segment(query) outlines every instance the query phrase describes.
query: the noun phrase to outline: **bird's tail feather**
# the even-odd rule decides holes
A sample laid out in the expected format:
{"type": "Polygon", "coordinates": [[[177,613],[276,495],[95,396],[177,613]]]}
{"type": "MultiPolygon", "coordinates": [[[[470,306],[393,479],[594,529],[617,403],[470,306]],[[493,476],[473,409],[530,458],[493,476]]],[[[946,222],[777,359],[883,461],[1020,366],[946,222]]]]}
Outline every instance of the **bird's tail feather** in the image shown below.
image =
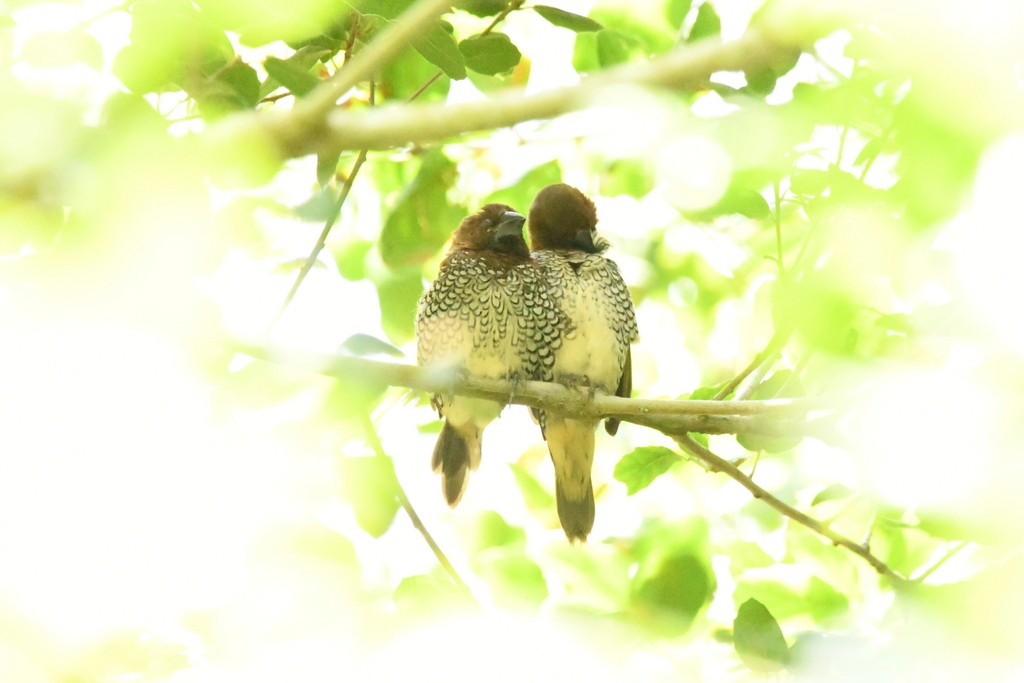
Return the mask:
{"type": "Polygon", "coordinates": [[[556,504],[560,523],[567,537],[571,542],[580,541],[585,541],[593,527],[595,516],[595,504],[592,486],[588,475],[583,498],[574,500],[568,497],[560,481],[556,481],[556,504]]]}
{"type": "Polygon", "coordinates": [[[595,507],[591,476],[595,444],[594,433],[596,422],[557,418],[548,414],[547,439],[555,471],[557,511],[562,528],[570,541],[585,541],[593,526],[595,515],[595,507]]]}
{"type": "Polygon", "coordinates": [[[478,434],[463,434],[458,431],[446,420],[433,451],[432,464],[433,470],[442,475],[442,487],[445,498],[449,505],[453,507],[459,502],[465,490],[470,467],[472,462],[479,462],[480,439],[478,434]],[[474,451],[477,455],[474,459],[474,451]]]}

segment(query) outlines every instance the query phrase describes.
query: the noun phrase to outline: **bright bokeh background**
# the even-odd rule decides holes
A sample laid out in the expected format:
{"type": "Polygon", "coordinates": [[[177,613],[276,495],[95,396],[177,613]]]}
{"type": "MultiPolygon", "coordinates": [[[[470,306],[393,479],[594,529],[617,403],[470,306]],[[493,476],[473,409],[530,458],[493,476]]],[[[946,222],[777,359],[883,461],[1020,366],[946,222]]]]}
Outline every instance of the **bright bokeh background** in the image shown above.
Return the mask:
{"type": "MultiPolygon", "coordinates": [[[[825,36],[761,93],[739,72],[715,74],[715,86],[694,95],[625,89],[580,113],[422,148],[371,152],[316,265],[283,315],[277,311],[322,228],[341,180],[327,174],[321,189],[316,158],[278,162],[230,133],[248,71],[265,83],[267,57],[286,59],[334,16],[335,2],[139,2],[0,3],[0,645],[0,681],[171,681],[754,680],[760,675],[735,655],[732,629],[739,605],[751,596],[770,609],[794,655],[787,677],[813,681],[1020,680],[1024,458],[1024,289],[1018,197],[1024,173],[1023,12],[1017,4],[772,2],[752,21],[768,31],[825,36]],[[783,320],[796,331],[768,373],[793,370],[805,392],[853,396],[834,437],[779,446],[712,436],[710,446],[724,457],[744,459],[762,486],[856,539],[918,584],[898,592],[858,559],[782,518],[726,478],[684,461],[631,497],[614,473],[621,457],[637,448],[675,445],[659,433],[625,424],[618,437],[598,436],[597,521],[589,544],[570,548],[557,525],[547,453],[525,410],[513,407],[487,431],[484,463],[457,509],[445,507],[428,459],[439,426],[423,396],[397,388],[380,391],[231,353],[233,341],[257,339],[296,349],[336,352],[355,334],[384,340],[413,362],[413,309],[458,218],[488,200],[506,201],[524,212],[538,187],[563,179],[594,196],[602,229],[636,300],[642,340],[633,348],[635,396],[675,399],[728,380],[762,350],[783,320]],[[391,471],[474,597],[460,594],[395,498],[391,471]],[[212,71],[182,73],[192,42],[216,46],[212,71]],[[774,182],[778,183],[785,283],[777,265],[774,182]]],[[[422,98],[465,102],[511,84],[534,91],[576,83],[583,72],[665,51],[719,21],[723,38],[742,36],[761,2],[596,2],[556,4],[599,20],[605,30],[577,33],[516,10],[500,25],[525,57],[511,74],[440,80],[422,98]]],[[[381,79],[379,99],[404,100],[437,69],[411,49],[381,79]]],[[[463,39],[490,21],[461,11],[446,16],[463,39]]],[[[344,60],[305,65],[318,77],[344,60]]],[[[361,3],[387,16],[399,2],[361,3]]],[[[346,151],[336,166],[346,174],[356,155],[346,151]]],[[[258,107],[287,110],[291,96],[258,107]]]]}

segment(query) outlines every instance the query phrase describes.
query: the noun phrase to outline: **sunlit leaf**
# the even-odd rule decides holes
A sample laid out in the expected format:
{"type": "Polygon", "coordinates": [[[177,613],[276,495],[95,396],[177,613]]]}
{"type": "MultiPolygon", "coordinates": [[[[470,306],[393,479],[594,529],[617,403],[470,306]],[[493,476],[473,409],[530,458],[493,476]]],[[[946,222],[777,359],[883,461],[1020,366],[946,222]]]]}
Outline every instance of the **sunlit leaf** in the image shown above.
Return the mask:
{"type": "Polygon", "coordinates": [[[390,458],[383,456],[344,458],[340,460],[343,493],[350,504],[359,524],[366,532],[375,537],[383,535],[390,527],[399,508],[396,492],[398,486],[393,464],[390,458]]]}
{"type": "Polygon", "coordinates": [[[831,484],[820,491],[813,499],[811,504],[812,506],[831,501],[847,498],[855,493],[844,485],[838,484],[831,484]]]}
{"type": "Polygon", "coordinates": [[[471,37],[459,43],[458,48],[465,58],[467,67],[483,74],[493,75],[508,71],[517,65],[521,58],[521,53],[505,33],[492,32],[484,35],[471,37]]]}
{"type": "Polygon", "coordinates": [[[620,159],[612,162],[602,173],[600,179],[600,190],[603,195],[611,197],[624,194],[637,198],[641,198],[647,195],[654,187],[654,178],[649,164],[644,161],[633,159],[620,159]]]}
{"type": "Polygon", "coordinates": [[[348,280],[356,281],[366,278],[366,260],[374,245],[371,241],[360,240],[348,244],[336,253],[336,263],[340,274],[348,280]]]}
{"type": "Polygon", "coordinates": [[[486,17],[493,16],[504,10],[507,4],[506,0],[458,0],[453,3],[453,7],[467,12],[479,17],[486,17]]]}
{"type": "Polygon", "coordinates": [[[404,356],[403,352],[393,345],[385,341],[364,333],[358,333],[349,337],[342,343],[341,348],[351,354],[358,356],[367,356],[379,354],[388,355],[392,357],[400,358],[404,356]]]}
{"type": "Polygon", "coordinates": [[[451,86],[451,79],[442,76],[438,77],[439,71],[437,66],[426,59],[417,50],[405,50],[398,57],[391,61],[382,69],[378,86],[378,93],[382,98],[405,101],[415,97],[420,102],[442,99],[446,96],[451,86]]]}
{"type": "Polygon", "coordinates": [[[426,59],[439,68],[449,77],[456,80],[466,78],[466,66],[465,59],[450,31],[440,22],[436,22],[425,27],[413,42],[415,49],[426,59]]]}
{"type": "Polygon", "coordinates": [[[698,9],[696,18],[687,38],[690,41],[694,41],[709,37],[718,36],[721,31],[721,21],[718,14],[711,3],[705,0],[698,9]]]}
{"type": "Polygon", "coordinates": [[[294,42],[319,34],[349,12],[330,0],[262,0],[258,2],[249,2],[245,0],[196,0],[201,8],[219,27],[238,33],[242,43],[249,46],[260,46],[278,40],[294,42]]]}
{"type": "Polygon", "coordinates": [[[472,599],[461,589],[449,580],[441,579],[426,575],[415,575],[403,578],[393,592],[393,598],[398,608],[406,615],[417,616],[435,616],[446,611],[463,609],[472,605],[472,599]]]}
{"type": "Polygon", "coordinates": [[[500,515],[496,511],[487,510],[480,515],[477,521],[478,526],[477,535],[477,550],[483,550],[496,547],[509,546],[522,547],[526,541],[526,535],[522,528],[512,526],[500,515]]]}
{"type": "Polygon", "coordinates": [[[517,464],[513,463],[509,465],[525,502],[530,509],[537,512],[553,513],[555,503],[554,496],[544,488],[526,468],[517,464]]]}
{"type": "Polygon", "coordinates": [[[494,548],[477,556],[474,562],[474,567],[484,580],[490,584],[492,595],[498,603],[508,607],[522,607],[523,604],[538,606],[548,595],[548,587],[541,568],[532,560],[524,556],[521,549],[505,548],[494,548]]]}
{"type": "Polygon", "coordinates": [[[417,269],[406,269],[392,273],[376,282],[382,320],[382,325],[386,333],[395,341],[405,341],[413,338],[415,315],[418,302],[424,290],[422,278],[417,269]]]}
{"type": "Polygon", "coordinates": [[[740,606],[733,627],[733,635],[736,651],[748,666],[756,671],[777,671],[785,667],[790,658],[789,649],[781,629],[769,611],[757,600],[750,598],[740,606]]]}
{"type": "Polygon", "coordinates": [[[113,65],[113,71],[129,89],[139,93],[160,91],[184,86],[191,80],[212,76],[232,59],[234,51],[225,34],[213,26],[207,17],[185,0],[148,0],[133,4],[131,9],[132,25],[129,37],[131,43],[119,53],[113,65]]]}
{"type": "Polygon", "coordinates": [[[407,186],[386,219],[380,238],[380,252],[385,263],[393,268],[405,265],[417,264],[435,253],[457,227],[463,216],[462,211],[451,206],[447,199],[448,188],[455,180],[455,164],[439,150],[430,153],[424,158],[420,169],[412,183],[407,186]]]}
{"type": "Polygon", "coordinates": [[[686,631],[697,614],[710,599],[714,590],[714,582],[709,568],[703,559],[687,551],[677,551],[662,559],[654,571],[638,576],[634,583],[632,601],[642,614],[641,619],[658,631],[677,634],[686,631]]]}
{"type": "Polygon", "coordinates": [[[680,462],[681,458],[678,454],[670,449],[660,446],[639,447],[621,458],[615,467],[614,474],[615,478],[627,485],[627,495],[632,495],[650,485],[657,477],[666,472],[673,465],[680,462]]]}
{"type": "Polygon", "coordinates": [[[681,28],[684,21],[692,6],[692,0],[669,0],[665,5],[665,17],[671,27],[677,31],[681,28]]]}
{"type": "Polygon", "coordinates": [[[603,26],[596,21],[587,17],[554,7],[543,5],[534,5],[533,8],[538,14],[548,21],[556,26],[569,29],[575,32],[589,32],[602,30],[603,26]]]}
{"type": "Polygon", "coordinates": [[[268,74],[293,94],[300,96],[304,95],[312,90],[320,83],[320,79],[309,72],[309,67],[299,62],[284,60],[274,57],[268,57],[264,64],[268,74]]]}
{"type": "Polygon", "coordinates": [[[253,68],[241,61],[236,59],[218,70],[215,75],[198,82],[191,83],[184,89],[196,99],[204,116],[208,118],[216,117],[235,110],[254,109],[259,99],[260,87],[258,76],[253,68]]]}
{"type": "Polygon", "coordinates": [[[847,613],[849,606],[849,599],[819,577],[811,577],[806,595],[810,614],[818,623],[826,623],[833,618],[847,613]]]}
{"type": "Polygon", "coordinates": [[[535,167],[526,172],[522,177],[511,185],[495,192],[485,198],[484,203],[497,203],[506,204],[526,216],[534,197],[545,187],[561,181],[561,170],[557,161],[551,161],[535,167]]]}

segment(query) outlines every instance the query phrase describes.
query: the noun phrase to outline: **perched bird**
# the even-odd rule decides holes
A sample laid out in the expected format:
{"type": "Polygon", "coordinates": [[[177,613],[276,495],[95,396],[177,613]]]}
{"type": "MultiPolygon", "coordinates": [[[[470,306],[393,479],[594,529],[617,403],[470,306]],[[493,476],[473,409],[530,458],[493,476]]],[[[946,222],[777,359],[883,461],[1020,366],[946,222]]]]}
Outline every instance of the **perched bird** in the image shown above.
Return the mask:
{"type": "MultiPolygon", "coordinates": [[[[463,220],[453,234],[451,245],[441,264],[437,277],[420,301],[416,322],[418,364],[446,368],[473,376],[494,379],[550,379],[554,353],[566,324],[565,316],[554,306],[537,265],[532,261],[523,233],[524,217],[504,204],[489,204],[463,220]]],[[[502,404],[489,400],[449,395],[434,395],[431,402],[445,421],[433,452],[432,467],[442,475],[443,494],[450,506],[456,505],[465,490],[468,472],[480,464],[482,431],[502,411],[502,404]]]]}
{"type": "MultiPolygon", "coordinates": [[[[544,188],[534,199],[529,214],[529,231],[534,261],[543,269],[549,291],[556,304],[568,317],[571,325],[562,337],[560,348],[554,350],[554,380],[571,387],[586,386],[592,390],[627,397],[631,394],[632,385],[630,344],[638,337],[634,308],[629,291],[615,263],[601,255],[610,245],[596,233],[597,215],[593,202],[576,188],[565,184],[556,184],[544,188]]],[[[554,414],[535,413],[546,439],[555,470],[557,510],[562,527],[570,541],[585,540],[592,528],[595,512],[591,473],[594,456],[597,420],[573,419],[554,414]]],[[[605,426],[609,434],[616,434],[619,420],[609,418],[605,426]]]]}

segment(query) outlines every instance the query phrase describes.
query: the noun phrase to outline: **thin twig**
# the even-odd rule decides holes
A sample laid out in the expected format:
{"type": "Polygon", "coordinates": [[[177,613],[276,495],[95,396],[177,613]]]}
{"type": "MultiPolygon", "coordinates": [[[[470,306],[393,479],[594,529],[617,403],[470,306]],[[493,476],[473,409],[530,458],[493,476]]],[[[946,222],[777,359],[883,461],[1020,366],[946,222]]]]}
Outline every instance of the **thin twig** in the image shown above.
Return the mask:
{"type": "Polygon", "coordinates": [[[361,150],[357,156],[352,168],[343,185],[315,245],[303,264],[293,284],[272,321],[270,327],[275,326],[291,303],[304,280],[315,264],[320,253],[325,248],[327,238],[334,225],[339,217],[344,204],[350,192],[355,179],[367,156],[367,150],[361,150]]]}
{"type": "MultiPolygon", "coordinates": [[[[439,563],[456,585],[471,596],[471,592],[468,586],[463,580],[428,530],[415,510],[396,475],[395,480],[395,496],[410,519],[414,527],[421,535],[435,556],[439,563]]],[[[373,423],[368,413],[363,416],[363,425],[366,438],[374,452],[381,457],[388,457],[373,423]]]]}
{"type": "Polygon", "coordinates": [[[963,550],[969,543],[965,540],[959,541],[939,559],[921,573],[911,579],[913,581],[917,583],[923,582],[933,573],[954,556],[963,550]]]}
{"type": "Polygon", "coordinates": [[[792,328],[779,328],[764,349],[756,355],[749,365],[712,396],[712,400],[721,401],[734,392],[739,385],[754,371],[782,348],[788,340],[792,328]]]}
{"type": "Polygon", "coordinates": [[[760,486],[730,462],[718,456],[686,434],[678,434],[673,437],[688,453],[706,464],[714,471],[723,472],[743,486],[755,497],[762,500],[775,510],[826,538],[835,545],[843,547],[865,560],[879,573],[893,580],[897,586],[904,585],[908,580],[892,569],[865,547],[831,530],[828,526],[785,503],[760,486]]]}

